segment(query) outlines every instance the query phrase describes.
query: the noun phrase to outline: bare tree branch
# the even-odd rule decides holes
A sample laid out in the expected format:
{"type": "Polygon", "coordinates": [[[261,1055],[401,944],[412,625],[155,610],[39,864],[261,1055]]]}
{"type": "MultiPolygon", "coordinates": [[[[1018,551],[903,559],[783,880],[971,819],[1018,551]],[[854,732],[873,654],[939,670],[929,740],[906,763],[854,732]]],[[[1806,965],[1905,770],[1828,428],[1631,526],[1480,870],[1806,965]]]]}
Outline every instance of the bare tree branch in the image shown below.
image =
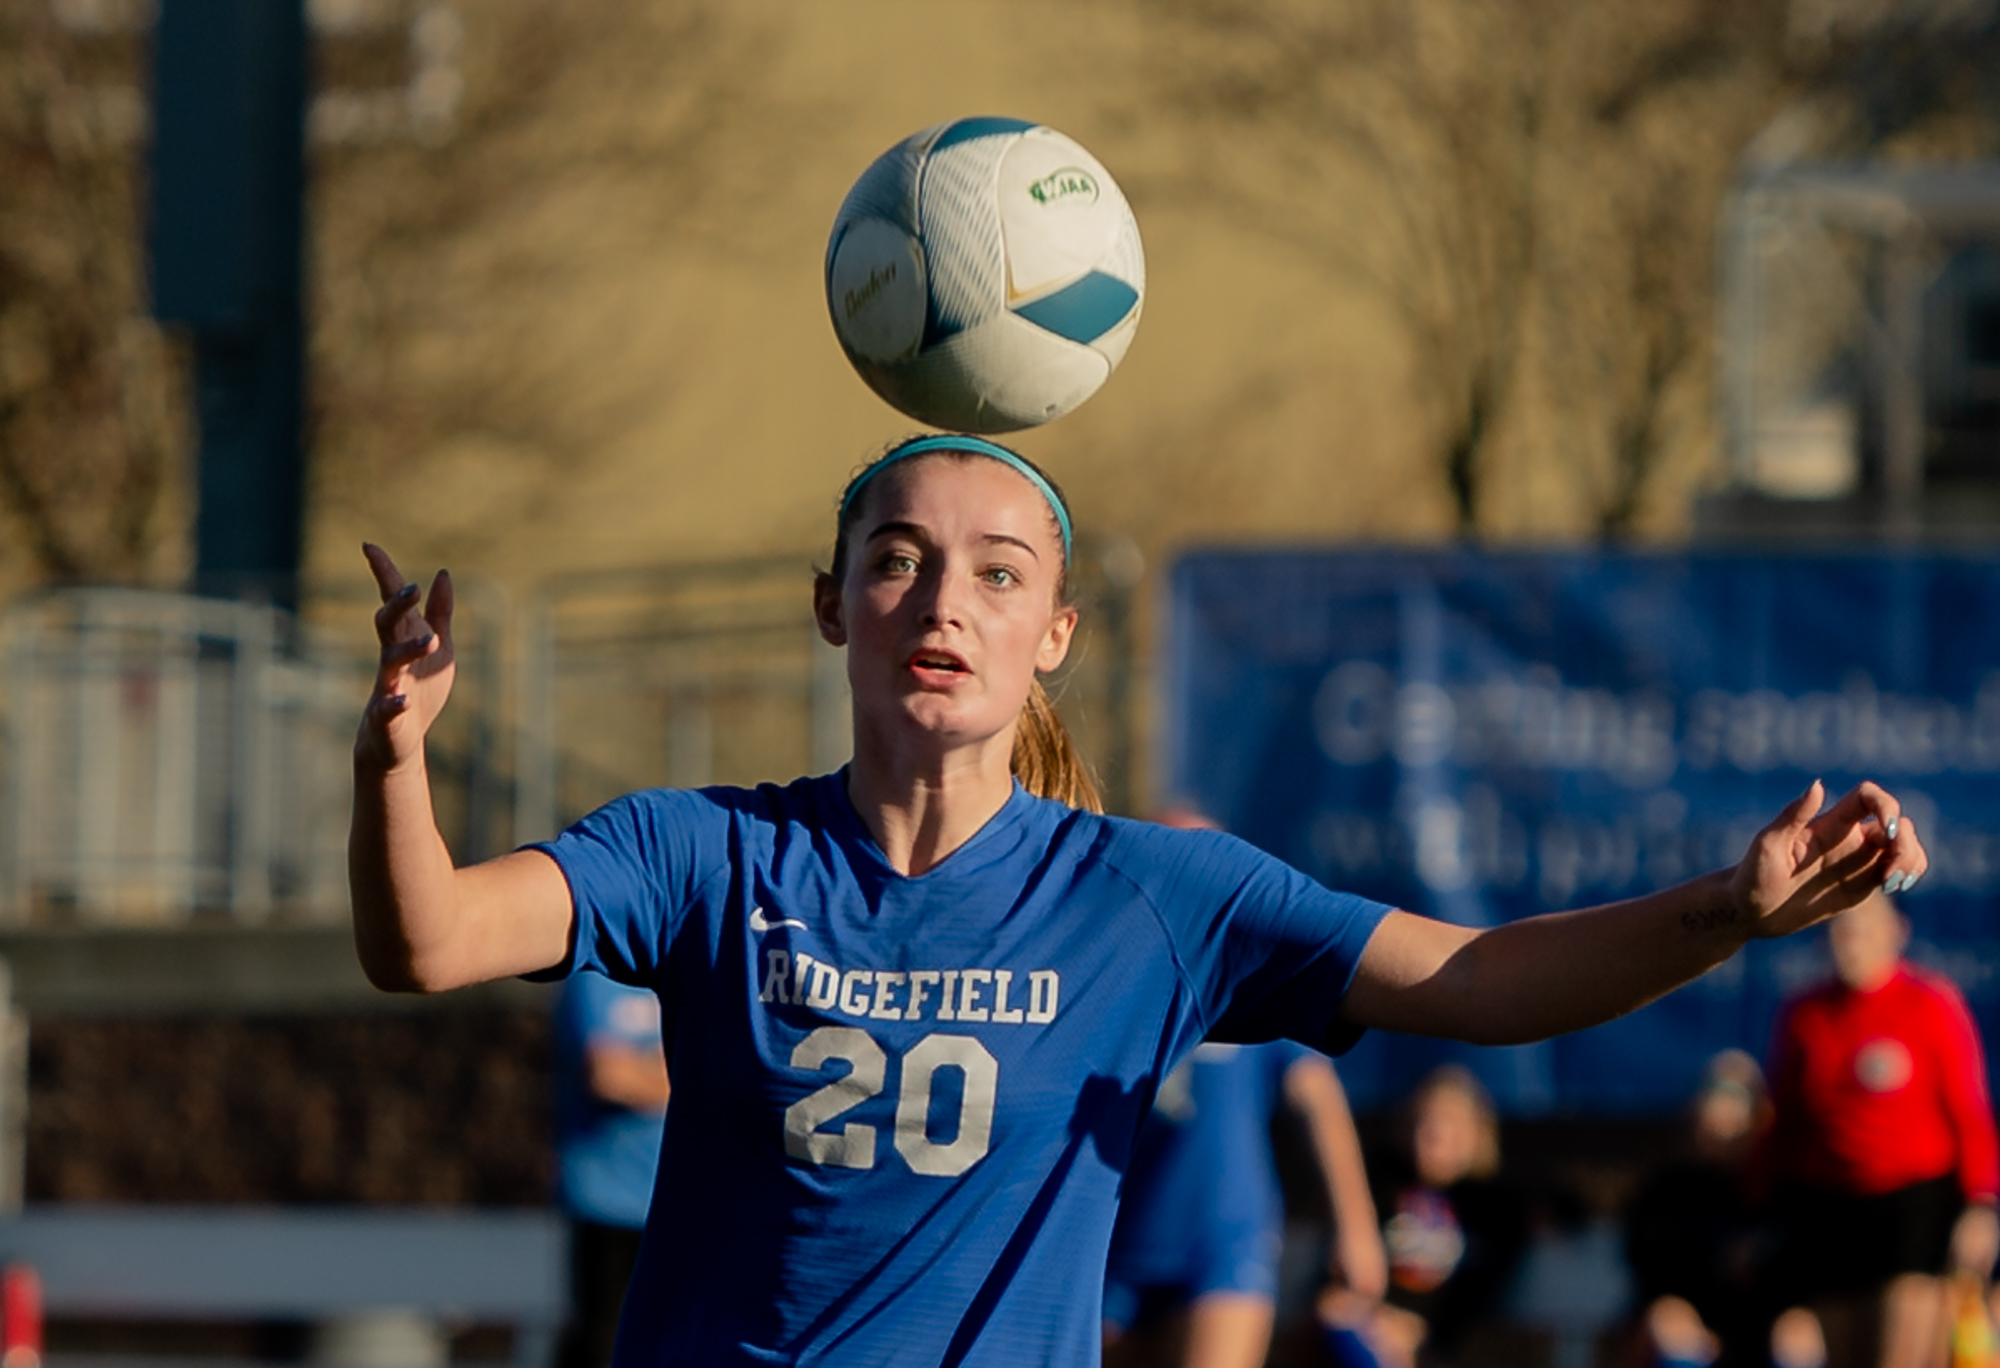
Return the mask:
{"type": "Polygon", "coordinates": [[[161,491],[186,452],[182,365],[145,316],[139,238],[137,151],[131,122],[140,84],[142,49],[131,35],[80,35],[63,30],[35,0],[0,0],[0,184],[8,187],[0,202],[0,516],[14,524],[43,576],[74,580],[142,580],[159,575],[170,532],[161,526],[161,491]]]}

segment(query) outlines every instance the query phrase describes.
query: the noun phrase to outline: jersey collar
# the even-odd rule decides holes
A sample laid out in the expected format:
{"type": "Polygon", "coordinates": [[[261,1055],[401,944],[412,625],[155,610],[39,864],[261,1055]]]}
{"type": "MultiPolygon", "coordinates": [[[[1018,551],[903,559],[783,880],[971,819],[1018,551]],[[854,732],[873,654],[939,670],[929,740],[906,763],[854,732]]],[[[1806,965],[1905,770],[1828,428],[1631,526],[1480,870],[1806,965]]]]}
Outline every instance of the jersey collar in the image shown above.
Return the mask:
{"type": "Polygon", "coordinates": [[[914,884],[929,881],[948,881],[989,867],[1009,855],[1021,842],[1029,816],[1038,801],[1015,778],[1007,801],[976,833],[921,875],[906,875],[895,869],[860,818],[848,794],[848,766],[821,778],[821,802],[829,817],[829,825],[843,845],[858,853],[867,865],[889,880],[914,884]]]}

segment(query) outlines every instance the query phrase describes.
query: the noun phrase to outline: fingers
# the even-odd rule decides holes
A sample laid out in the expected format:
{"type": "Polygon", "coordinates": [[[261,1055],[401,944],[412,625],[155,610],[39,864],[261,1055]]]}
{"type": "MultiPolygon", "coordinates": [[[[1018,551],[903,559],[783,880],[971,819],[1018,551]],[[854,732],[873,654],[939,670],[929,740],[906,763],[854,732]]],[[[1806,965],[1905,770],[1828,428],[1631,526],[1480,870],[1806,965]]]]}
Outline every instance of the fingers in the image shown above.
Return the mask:
{"type": "Polygon", "coordinates": [[[1891,896],[1908,891],[1928,870],[1928,855],[1919,838],[1914,821],[1904,816],[1899,823],[1899,829],[1890,844],[1890,859],[1887,865],[1889,871],[1883,885],[1883,892],[1891,896]]]}
{"type": "Polygon", "coordinates": [[[404,638],[403,628],[411,612],[418,604],[418,587],[414,584],[406,583],[386,600],[373,616],[379,641],[386,647],[404,638]]]}
{"type": "Polygon", "coordinates": [[[1899,801],[1891,793],[1872,782],[1865,781],[1841,799],[1827,815],[1830,824],[1853,825],[1882,855],[1878,871],[1883,891],[1891,896],[1908,890],[1928,870],[1928,856],[1917,833],[1915,823],[1903,815],[1899,801]]]}
{"type": "Polygon", "coordinates": [[[1892,794],[1871,781],[1864,781],[1846,794],[1824,815],[1823,822],[1830,827],[1874,824],[1883,843],[1893,843],[1900,830],[1901,806],[1892,794]]]}
{"type": "Polygon", "coordinates": [[[1882,892],[1892,896],[1909,890],[1928,869],[1928,856],[1913,820],[1903,815],[1899,800],[1874,782],[1862,782],[1811,825],[1828,864],[1846,871],[1861,868],[1882,892]]]}
{"type": "Polygon", "coordinates": [[[384,646],[381,655],[381,663],[386,672],[407,666],[437,651],[441,640],[434,634],[427,634],[422,637],[390,643],[384,646]]]}
{"type": "Polygon", "coordinates": [[[448,570],[439,570],[432,581],[427,601],[420,601],[419,585],[405,579],[384,550],[370,543],[364,543],[364,552],[384,598],[374,617],[378,639],[385,649],[383,664],[390,664],[389,648],[416,640],[447,639],[456,596],[448,570]]]}
{"type": "Polygon", "coordinates": [[[448,570],[440,569],[433,578],[424,611],[424,616],[433,633],[442,638],[449,636],[450,623],[455,601],[453,584],[448,570]]]}
{"type": "Polygon", "coordinates": [[[387,552],[373,543],[364,542],[362,546],[363,555],[377,583],[383,602],[387,603],[406,588],[406,581],[387,552]]]}
{"type": "Polygon", "coordinates": [[[1782,811],[1773,825],[1791,833],[1800,833],[1817,817],[1824,802],[1824,783],[1816,778],[1802,794],[1782,811]]]}
{"type": "Polygon", "coordinates": [[[364,722],[379,730],[384,729],[389,721],[408,710],[409,701],[406,695],[399,693],[379,694],[370,699],[364,711],[364,722]]]}

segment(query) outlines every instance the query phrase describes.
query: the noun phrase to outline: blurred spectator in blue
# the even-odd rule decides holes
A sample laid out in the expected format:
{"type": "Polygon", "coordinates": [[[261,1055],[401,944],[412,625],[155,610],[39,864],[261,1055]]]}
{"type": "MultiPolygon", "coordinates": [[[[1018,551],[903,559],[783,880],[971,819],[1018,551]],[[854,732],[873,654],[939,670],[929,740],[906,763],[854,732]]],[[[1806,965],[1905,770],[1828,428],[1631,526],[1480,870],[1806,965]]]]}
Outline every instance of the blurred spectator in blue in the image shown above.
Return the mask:
{"type": "Polygon", "coordinates": [[[1693,1368],[1718,1362],[1726,1368],[1762,1368],[1765,1342],[1756,1296],[1757,1229],[1746,1191],[1746,1166],[1757,1138],[1769,1121],[1769,1105],[1761,1069],[1750,1055],[1732,1048],[1711,1058],[1689,1109],[1685,1153],[1649,1177],[1626,1210],[1625,1250],[1635,1286],[1647,1361],[1661,1368],[1693,1368]]]}
{"type": "Polygon", "coordinates": [[[571,1318],[559,1346],[558,1368],[603,1368],[610,1363],[620,1309],[636,1259],[660,1154],[670,1087],[663,1051],[659,1000],[650,992],[617,984],[599,974],[583,972],[566,979],[555,1017],[555,1070],[559,1200],[570,1226],[571,1318]]]}
{"type": "Polygon", "coordinates": [[[1204,1043],[1165,1079],[1134,1148],[1111,1245],[1105,1297],[1107,1364],[1171,1364],[1186,1368],[1257,1368],[1269,1352],[1276,1301],[1284,1209],[1271,1144],[1270,1124],[1279,1105],[1289,1105],[1302,1116],[1327,1187],[1336,1224],[1327,1267],[1334,1284],[1374,1304],[1387,1280],[1382,1245],[1352,1117],[1334,1071],[1322,1056],[1288,1041],[1251,1047],[1204,1043]]]}

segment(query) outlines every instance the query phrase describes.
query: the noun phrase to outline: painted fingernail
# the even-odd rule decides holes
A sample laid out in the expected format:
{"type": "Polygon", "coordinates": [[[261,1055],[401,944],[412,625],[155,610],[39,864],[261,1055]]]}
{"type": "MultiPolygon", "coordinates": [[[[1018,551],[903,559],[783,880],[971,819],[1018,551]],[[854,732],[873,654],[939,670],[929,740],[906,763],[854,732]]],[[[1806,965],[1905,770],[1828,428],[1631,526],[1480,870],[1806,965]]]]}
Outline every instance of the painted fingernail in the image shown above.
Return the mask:
{"type": "Polygon", "coordinates": [[[1884,885],[1882,890],[1885,895],[1894,895],[1902,891],[1905,886],[1906,875],[1899,871],[1890,875],[1884,885]]]}
{"type": "Polygon", "coordinates": [[[1899,828],[1899,817],[1890,817],[1885,826],[1886,836],[1892,841],[1896,839],[1899,828]]]}
{"type": "Polygon", "coordinates": [[[1924,870],[1909,876],[1903,887],[1903,891],[1907,892],[1913,888],[1919,882],[1923,876],[1924,870]]]}

